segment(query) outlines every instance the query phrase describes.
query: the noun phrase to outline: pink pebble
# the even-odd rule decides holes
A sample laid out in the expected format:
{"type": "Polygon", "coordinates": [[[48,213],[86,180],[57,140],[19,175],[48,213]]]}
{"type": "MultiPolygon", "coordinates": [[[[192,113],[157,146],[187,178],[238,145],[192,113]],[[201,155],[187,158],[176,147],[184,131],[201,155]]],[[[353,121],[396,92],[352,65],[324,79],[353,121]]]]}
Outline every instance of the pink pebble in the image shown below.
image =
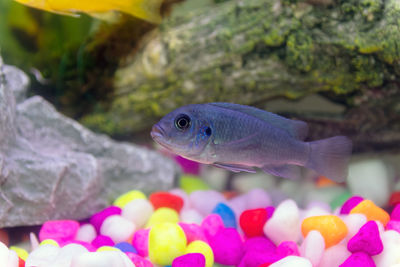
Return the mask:
{"type": "Polygon", "coordinates": [[[390,218],[392,219],[390,220],[400,221],[400,204],[397,204],[391,213],[390,218]]]}
{"type": "Polygon", "coordinates": [[[207,240],[204,234],[203,228],[196,224],[182,223],[178,223],[184,232],[187,240],[187,243],[189,243],[196,240],[204,241],[208,241],[207,240]]]}
{"type": "Polygon", "coordinates": [[[72,243],[74,244],[78,244],[84,246],[89,252],[93,252],[96,251],[96,247],[95,247],[91,244],[90,243],[78,240],[75,240],[67,242],[63,245],[67,245],[72,243]]]}
{"type": "Polygon", "coordinates": [[[250,251],[269,252],[274,252],[276,249],[276,247],[274,243],[266,237],[254,237],[247,239],[244,243],[244,250],[245,252],[250,251]]]}
{"type": "Polygon", "coordinates": [[[363,252],[358,252],[354,253],[342,263],[339,267],[376,267],[375,263],[369,255],[363,252]]]}
{"type": "Polygon", "coordinates": [[[149,256],[148,255],[148,242],[150,229],[140,229],[135,232],[132,240],[132,244],[135,248],[140,256],[145,257],[149,256]]]}
{"type": "Polygon", "coordinates": [[[271,206],[267,206],[269,207],[266,207],[267,213],[267,220],[272,217],[273,214],[275,210],[275,207],[271,206]]]}
{"type": "Polygon", "coordinates": [[[340,214],[349,214],[352,209],[362,201],[363,201],[363,198],[359,196],[353,196],[347,200],[342,206],[340,212],[340,214]]]}
{"type": "Polygon", "coordinates": [[[387,223],[386,228],[386,230],[392,230],[396,231],[400,233],[400,221],[395,220],[391,220],[387,223]]]}
{"type": "Polygon", "coordinates": [[[214,255],[215,262],[225,265],[235,265],[239,264],[244,252],[243,243],[240,236],[238,232],[235,228],[222,228],[214,235],[209,237],[209,244],[213,251],[214,255]]]}
{"type": "Polygon", "coordinates": [[[222,219],[219,215],[215,214],[210,214],[204,218],[201,224],[201,226],[203,230],[206,237],[207,238],[208,238],[215,235],[218,231],[224,228],[224,224],[222,219]]]}
{"type": "Polygon", "coordinates": [[[122,211],[121,208],[120,208],[116,206],[110,206],[95,214],[90,218],[90,222],[95,228],[98,234],[99,232],[100,234],[100,229],[103,222],[106,218],[112,215],[120,215],[122,211]]]}
{"type": "Polygon", "coordinates": [[[283,242],[279,244],[276,250],[276,253],[282,258],[289,256],[300,256],[300,254],[298,246],[295,242],[291,241],[283,241],[283,242]]]}
{"type": "Polygon", "coordinates": [[[237,266],[240,267],[257,267],[263,264],[270,264],[275,262],[281,259],[275,252],[271,251],[267,252],[253,251],[247,251],[246,253],[241,260],[239,265],[237,266]]]}
{"type": "Polygon", "coordinates": [[[127,255],[130,260],[134,263],[135,267],[153,267],[153,264],[148,260],[132,252],[126,252],[125,254],[127,255]]]}
{"type": "Polygon", "coordinates": [[[102,235],[98,235],[91,243],[96,249],[103,246],[114,246],[115,244],[110,237],[102,235]]]}
{"type": "Polygon", "coordinates": [[[190,253],[183,255],[174,259],[172,263],[172,267],[204,267],[205,265],[205,258],[203,254],[199,253],[190,253]]]}
{"type": "Polygon", "coordinates": [[[377,223],[374,221],[369,221],[361,227],[357,234],[352,237],[348,242],[347,247],[350,252],[364,252],[372,256],[381,253],[383,250],[383,245],[381,240],[377,223]]]}
{"type": "Polygon", "coordinates": [[[43,224],[40,230],[39,235],[39,240],[42,241],[48,239],[52,239],[56,241],[60,244],[73,240],[78,230],[80,225],[77,221],[69,220],[60,220],[56,221],[48,221],[43,224]]]}
{"type": "Polygon", "coordinates": [[[180,156],[175,156],[175,161],[179,164],[182,169],[183,172],[189,174],[199,175],[200,173],[200,164],[197,162],[192,161],[184,158],[180,156]]]}

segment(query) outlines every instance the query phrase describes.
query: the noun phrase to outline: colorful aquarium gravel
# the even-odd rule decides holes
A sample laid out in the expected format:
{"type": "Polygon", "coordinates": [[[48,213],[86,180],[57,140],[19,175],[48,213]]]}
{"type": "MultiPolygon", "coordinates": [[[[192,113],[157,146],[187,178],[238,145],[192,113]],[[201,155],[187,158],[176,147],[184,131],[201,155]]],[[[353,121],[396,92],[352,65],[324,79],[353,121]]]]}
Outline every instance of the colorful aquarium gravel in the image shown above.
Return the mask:
{"type": "Polygon", "coordinates": [[[32,250],[28,252],[21,247],[16,246],[8,247],[0,242],[0,266],[15,267],[19,266],[36,267],[111,267],[148,267],[155,266],[192,267],[231,266],[248,267],[281,267],[286,266],[307,267],[347,267],[376,266],[381,267],[400,266],[400,204],[396,203],[391,214],[376,205],[371,201],[358,196],[350,196],[332,211],[329,206],[322,203],[301,210],[293,199],[284,200],[274,208],[267,192],[258,188],[244,194],[225,194],[211,190],[204,190],[205,185],[198,181],[189,186],[186,180],[185,186],[166,192],[155,192],[147,196],[138,190],[130,191],[116,199],[112,205],[97,213],[84,222],[69,220],[48,221],[42,225],[38,235],[39,243],[35,243],[35,235],[31,240],[32,250]]]}

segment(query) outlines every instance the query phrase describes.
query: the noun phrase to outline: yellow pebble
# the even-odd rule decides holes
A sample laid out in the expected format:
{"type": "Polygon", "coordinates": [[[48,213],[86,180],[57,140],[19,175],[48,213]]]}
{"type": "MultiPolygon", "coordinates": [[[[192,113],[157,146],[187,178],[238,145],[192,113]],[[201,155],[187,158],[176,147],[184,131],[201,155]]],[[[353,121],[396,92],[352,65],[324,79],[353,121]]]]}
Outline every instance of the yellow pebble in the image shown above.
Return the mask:
{"type": "Polygon", "coordinates": [[[111,246],[102,246],[98,248],[97,251],[97,252],[108,251],[118,251],[120,250],[116,248],[111,246]]]}
{"type": "Polygon", "coordinates": [[[214,263],[214,257],[213,252],[210,246],[206,243],[202,241],[197,240],[192,242],[187,246],[185,254],[186,253],[199,253],[203,254],[206,260],[206,264],[205,267],[212,267],[214,263]]]}
{"type": "Polygon", "coordinates": [[[152,262],[158,265],[171,265],[174,258],[178,257],[184,254],[186,249],[187,240],[184,232],[180,226],[175,223],[168,223],[159,223],[155,225],[150,229],[149,238],[149,242],[148,246],[149,250],[149,257],[152,262]]]}
{"type": "Polygon", "coordinates": [[[389,214],[384,210],[381,208],[377,206],[370,200],[364,200],[361,202],[350,211],[350,214],[359,213],[364,214],[369,222],[371,220],[376,220],[381,222],[385,227],[388,222],[389,222],[390,218],[389,214]]]}
{"type": "Polygon", "coordinates": [[[51,245],[59,247],[59,244],[54,240],[50,239],[46,239],[44,240],[39,244],[42,245],[51,245]]]}
{"type": "Polygon", "coordinates": [[[25,261],[26,261],[27,258],[29,254],[25,249],[19,247],[13,246],[11,246],[10,249],[11,250],[15,251],[17,253],[18,257],[25,261]]]}
{"type": "Polygon", "coordinates": [[[163,223],[167,222],[172,223],[178,223],[179,221],[179,214],[173,209],[165,207],[161,207],[154,211],[154,212],[151,216],[146,225],[146,228],[151,227],[159,223],[163,223]]]}
{"type": "Polygon", "coordinates": [[[131,201],[137,199],[145,199],[147,198],[145,194],[143,192],[136,190],[132,190],[120,196],[114,201],[113,205],[123,208],[131,201]]]}
{"type": "Polygon", "coordinates": [[[333,246],[340,242],[347,235],[348,231],[346,224],[338,216],[332,215],[325,215],[321,216],[314,216],[304,219],[301,226],[301,230],[304,237],[306,237],[309,232],[313,230],[319,231],[323,237],[325,241],[326,248],[333,246]]]}

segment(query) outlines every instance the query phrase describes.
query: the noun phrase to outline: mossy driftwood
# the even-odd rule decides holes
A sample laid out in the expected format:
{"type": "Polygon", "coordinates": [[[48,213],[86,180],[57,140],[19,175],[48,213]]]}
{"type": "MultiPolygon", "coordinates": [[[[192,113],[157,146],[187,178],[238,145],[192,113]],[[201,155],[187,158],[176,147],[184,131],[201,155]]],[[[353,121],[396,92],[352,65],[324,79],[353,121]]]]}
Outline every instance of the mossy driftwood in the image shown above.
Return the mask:
{"type": "Polygon", "coordinates": [[[227,2],[190,13],[172,17],[163,23],[158,30],[149,36],[139,53],[127,58],[115,74],[114,81],[115,91],[111,100],[98,106],[97,110],[82,119],[85,124],[110,134],[125,135],[148,129],[159,118],[180,105],[213,101],[225,101],[253,105],[268,109],[268,101],[278,97],[297,99],[309,94],[322,93],[331,100],[344,104],[346,112],[334,118],[299,112],[296,117],[310,122],[312,139],[325,137],[340,133],[350,136],[355,143],[355,151],[391,149],[400,149],[400,82],[400,2],[396,0],[328,1],[315,0],[310,2],[258,0],[232,1],[227,2]]]}

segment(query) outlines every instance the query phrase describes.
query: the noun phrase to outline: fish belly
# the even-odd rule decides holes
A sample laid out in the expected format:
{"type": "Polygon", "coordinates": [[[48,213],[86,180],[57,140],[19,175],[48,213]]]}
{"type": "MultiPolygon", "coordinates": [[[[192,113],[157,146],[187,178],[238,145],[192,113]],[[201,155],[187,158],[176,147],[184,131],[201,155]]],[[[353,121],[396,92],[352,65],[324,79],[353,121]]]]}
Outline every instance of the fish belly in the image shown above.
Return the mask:
{"type": "Polygon", "coordinates": [[[248,137],[244,136],[241,139],[235,138],[242,141],[233,141],[222,147],[217,151],[219,162],[234,164],[239,164],[245,166],[261,168],[266,165],[275,165],[290,164],[304,166],[308,158],[309,152],[309,145],[288,135],[288,134],[281,130],[268,125],[259,125],[247,133],[248,137]]]}
{"type": "Polygon", "coordinates": [[[306,163],[309,156],[309,145],[305,142],[300,141],[290,137],[286,135],[280,136],[275,135],[275,136],[262,140],[257,158],[253,159],[254,162],[257,162],[257,167],[261,167],[267,164],[291,164],[295,165],[304,166],[306,163]]]}

